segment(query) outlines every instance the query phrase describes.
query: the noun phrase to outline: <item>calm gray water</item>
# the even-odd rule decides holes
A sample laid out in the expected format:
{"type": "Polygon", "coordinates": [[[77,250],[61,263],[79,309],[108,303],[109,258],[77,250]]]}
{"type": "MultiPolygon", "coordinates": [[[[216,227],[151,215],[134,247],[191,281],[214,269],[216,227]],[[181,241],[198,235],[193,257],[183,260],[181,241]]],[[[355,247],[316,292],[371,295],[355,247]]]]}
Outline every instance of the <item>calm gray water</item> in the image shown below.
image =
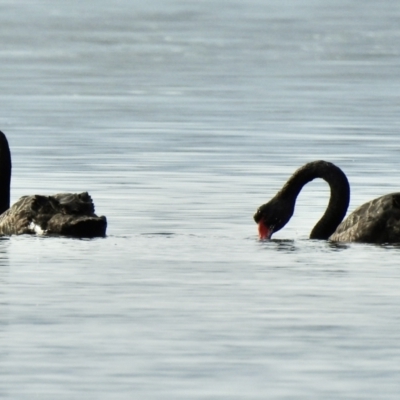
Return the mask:
{"type": "Polygon", "coordinates": [[[310,160],[325,159],[336,163],[347,173],[352,187],[351,211],[366,200],[400,189],[400,2],[393,0],[353,2],[344,0],[224,1],[150,1],[3,0],[0,5],[0,127],[8,136],[13,156],[12,201],[25,194],[88,190],[94,198],[98,213],[109,217],[108,238],[92,240],[76,240],[65,238],[15,237],[0,239],[0,397],[7,399],[312,399],[398,399],[400,388],[400,252],[399,246],[340,245],[308,240],[308,234],[327,204],[329,193],[325,182],[312,182],[300,195],[293,220],[269,242],[258,242],[252,215],[258,206],[273,196],[294,170],[310,160]]]}

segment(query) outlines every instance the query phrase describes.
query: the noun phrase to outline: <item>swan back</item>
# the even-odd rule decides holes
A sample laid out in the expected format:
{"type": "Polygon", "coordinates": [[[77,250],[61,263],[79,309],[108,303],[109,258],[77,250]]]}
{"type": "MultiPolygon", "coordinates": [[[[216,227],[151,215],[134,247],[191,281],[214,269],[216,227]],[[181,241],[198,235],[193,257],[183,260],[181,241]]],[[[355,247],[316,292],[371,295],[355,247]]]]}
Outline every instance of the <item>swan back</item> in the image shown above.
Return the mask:
{"type": "Polygon", "coordinates": [[[98,217],[95,213],[93,202],[88,192],[77,194],[62,193],[51,196],[34,195],[21,197],[14,205],[0,216],[0,235],[30,234],[35,233],[63,235],[79,237],[90,237],[105,236],[107,222],[104,216],[98,217]]]}
{"type": "Polygon", "coordinates": [[[330,240],[344,242],[383,243],[395,243],[400,242],[400,193],[391,193],[372,200],[360,206],[343,221],[337,228],[335,232],[331,235],[330,240]]]}

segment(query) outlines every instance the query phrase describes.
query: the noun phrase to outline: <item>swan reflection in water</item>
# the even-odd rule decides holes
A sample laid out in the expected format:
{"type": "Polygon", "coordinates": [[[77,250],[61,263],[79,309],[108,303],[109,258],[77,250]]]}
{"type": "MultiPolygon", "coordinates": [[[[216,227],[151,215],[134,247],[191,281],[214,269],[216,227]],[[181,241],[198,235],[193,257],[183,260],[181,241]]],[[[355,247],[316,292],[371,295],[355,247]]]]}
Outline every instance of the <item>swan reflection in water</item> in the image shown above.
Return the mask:
{"type": "Polygon", "coordinates": [[[343,221],[348,208],[350,196],[350,187],[346,176],[341,169],[329,162],[323,161],[314,161],[307,164],[297,170],[278,193],[267,203],[259,207],[254,216],[254,220],[258,225],[260,239],[270,239],[273,233],[277,232],[285,226],[293,215],[296,199],[304,185],[316,178],[322,178],[329,184],[331,193],[328,206],[324,214],[311,231],[310,239],[328,239],[335,242],[385,243],[400,243],[400,193],[387,194],[364,204],[358,208],[343,221]]]}
{"type": "Polygon", "coordinates": [[[4,133],[0,131],[0,235],[38,234],[62,235],[78,237],[103,237],[106,233],[107,221],[105,217],[96,215],[92,199],[87,192],[78,194],[72,193],[62,193],[51,196],[35,195],[21,197],[10,209],[11,155],[7,139],[4,133]]]}

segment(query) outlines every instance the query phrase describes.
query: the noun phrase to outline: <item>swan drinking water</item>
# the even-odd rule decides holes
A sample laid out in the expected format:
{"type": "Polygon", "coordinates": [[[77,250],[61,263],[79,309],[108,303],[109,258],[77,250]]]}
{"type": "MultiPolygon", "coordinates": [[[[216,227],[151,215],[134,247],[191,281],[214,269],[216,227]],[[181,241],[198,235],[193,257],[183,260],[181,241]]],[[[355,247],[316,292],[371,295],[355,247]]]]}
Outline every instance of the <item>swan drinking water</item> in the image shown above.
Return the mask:
{"type": "Polygon", "coordinates": [[[78,237],[91,237],[106,236],[107,219],[103,216],[99,217],[94,213],[94,205],[90,196],[87,192],[78,194],[62,193],[51,196],[34,195],[21,197],[10,209],[11,155],[7,139],[4,133],[0,131],[0,235],[29,234],[33,233],[63,235],[78,237]]]}
{"type": "Polygon", "coordinates": [[[270,239],[273,233],[277,232],[285,226],[293,215],[296,199],[304,185],[316,178],[321,178],[329,183],[331,194],[328,206],[324,214],[311,231],[310,239],[327,239],[340,242],[389,243],[400,243],[400,193],[387,194],[364,204],[358,208],[343,221],[349,204],[350,194],[350,187],[346,176],[341,169],[329,162],[323,161],[314,161],[307,164],[297,170],[278,193],[267,203],[259,207],[254,216],[254,220],[258,225],[260,239],[270,239]]]}

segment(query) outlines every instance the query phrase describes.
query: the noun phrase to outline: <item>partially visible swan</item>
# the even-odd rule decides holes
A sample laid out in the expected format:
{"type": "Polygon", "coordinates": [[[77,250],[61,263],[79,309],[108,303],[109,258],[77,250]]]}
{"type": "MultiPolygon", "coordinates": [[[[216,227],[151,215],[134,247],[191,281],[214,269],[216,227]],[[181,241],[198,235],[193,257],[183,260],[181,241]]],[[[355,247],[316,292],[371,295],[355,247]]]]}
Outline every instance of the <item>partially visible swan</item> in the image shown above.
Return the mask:
{"type": "Polygon", "coordinates": [[[87,192],[78,194],[62,193],[51,196],[34,195],[21,197],[10,209],[11,156],[7,138],[0,130],[0,235],[33,234],[32,233],[62,235],[80,237],[101,237],[106,235],[107,219],[103,216],[99,217],[95,214],[94,205],[90,196],[87,192]]]}
{"type": "Polygon", "coordinates": [[[400,193],[387,194],[364,204],[349,215],[345,221],[341,222],[345,216],[349,204],[350,194],[350,187],[346,176],[341,169],[329,162],[321,161],[314,161],[307,164],[297,170],[278,193],[267,203],[259,207],[254,216],[254,220],[258,225],[260,239],[268,239],[276,232],[283,228],[293,215],[296,199],[304,185],[316,178],[323,178],[330,186],[331,194],[328,206],[324,214],[314,227],[310,235],[310,239],[328,239],[339,242],[390,243],[400,243],[400,193]]]}

